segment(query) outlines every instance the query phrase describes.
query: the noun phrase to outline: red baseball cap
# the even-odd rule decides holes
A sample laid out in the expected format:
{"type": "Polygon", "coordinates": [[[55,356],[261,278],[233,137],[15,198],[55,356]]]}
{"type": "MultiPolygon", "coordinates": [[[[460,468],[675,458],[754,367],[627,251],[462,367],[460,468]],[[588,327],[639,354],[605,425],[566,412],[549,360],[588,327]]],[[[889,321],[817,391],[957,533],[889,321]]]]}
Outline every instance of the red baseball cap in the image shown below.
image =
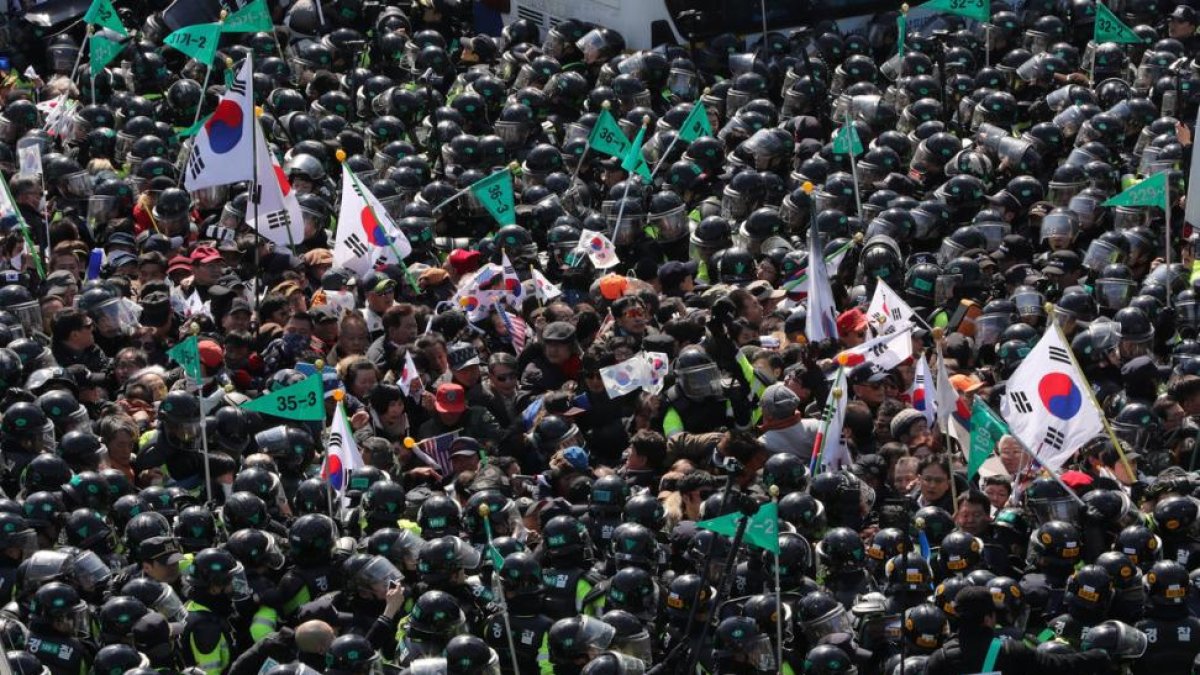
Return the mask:
{"type": "Polygon", "coordinates": [[[203,264],[221,261],[222,257],[217,249],[209,246],[202,246],[195,249],[191,255],[191,259],[194,264],[203,264]]]}
{"type": "Polygon", "coordinates": [[[201,363],[206,367],[210,369],[217,369],[222,366],[224,358],[224,350],[219,344],[211,340],[201,340],[198,344],[198,349],[201,363]]]}
{"type": "Polygon", "coordinates": [[[435,408],[439,413],[450,414],[462,413],[466,409],[465,392],[462,386],[452,383],[442,383],[438,388],[436,393],[435,408]]]}
{"type": "Polygon", "coordinates": [[[462,249],[455,249],[448,255],[448,261],[459,275],[467,274],[476,270],[480,267],[482,257],[479,251],[462,249]]]}
{"type": "Polygon", "coordinates": [[[840,337],[853,332],[865,331],[868,326],[868,320],[865,314],[859,309],[855,307],[842,312],[836,319],[836,324],[840,337]]]}

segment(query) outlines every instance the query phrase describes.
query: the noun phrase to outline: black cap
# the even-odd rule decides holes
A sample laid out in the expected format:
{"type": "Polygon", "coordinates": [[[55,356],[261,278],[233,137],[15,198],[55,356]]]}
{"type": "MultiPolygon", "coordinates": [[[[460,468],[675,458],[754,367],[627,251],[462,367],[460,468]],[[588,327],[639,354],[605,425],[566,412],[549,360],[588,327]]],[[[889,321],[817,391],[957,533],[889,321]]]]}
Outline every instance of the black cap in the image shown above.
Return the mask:
{"type": "Polygon", "coordinates": [[[309,310],[309,314],[314,324],[331,323],[336,323],[340,317],[340,312],[338,308],[332,305],[327,304],[318,306],[309,310]]]}
{"type": "Polygon", "coordinates": [[[152,292],[141,299],[142,312],[139,318],[140,325],[151,327],[158,327],[164,325],[170,319],[171,313],[170,301],[167,295],[161,292],[152,292]]]}
{"type": "Polygon", "coordinates": [[[1004,237],[997,249],[989,255],[994,260],[1000,261],[1005,259],[1026,260],[1032,259],[1033,255],[1033,246],[1026,237],[1015,234],[1004,235],[1004,237]]]}
{"type": "Polygon", "coordinates": [[[1079,272],[1082,268],[1082,262],[1080,256],[1075,251],[1067,250],[1060,250],[1052,253],[1048,262],[1042,272],[1059,274],[1079,272]]]}
{"type": "Polygon", "coordinates": [[[658,270],[658,278],[663,287],[669,289],[677,287],[688,276],[695,276],[699,265],[694,261],[683,262],[677,261],[669,261],[660,266],[658,270]]]}
{"type": "Polygon", "coordinates": [[[1169,16],[1169,20],[1181,21],[1193,24],[1200,22],[1197,12],[1193,7],[1185,4],[1176,6],[1169,16]]]}
{"type": "Polygon", "coordinates": [[[356,286],[357,280],[352,272],[344,268],[331,268],[325,272],[321,279],[321,288],[325,290],[336,291],[342,290],[349,286],[356,286]]]}
{"type": "Polygon", "coordinates": [[[161,536],[150,538],[141,542],[138,548],[139,558],[143,561],[153,561],[168,565],[178,564],[183,558],[179,544],[174,537],[166,536],[161,536]]]}
{"type": "Polygon", "coordinates": [[[852,385],[856,385],[881,382],[888,377],[887,371],[878,369],[874,364],[864,362],[853,367],[848,376],[848,382],[852,385]]]}
{"type": "Polygon", "coordinates": [[[576,338],[576,330],[574,325],[568,322],[562,321],[557,321],[549,324],[544,328],[542,338],[544,342],[573,342],[576,338]]]}

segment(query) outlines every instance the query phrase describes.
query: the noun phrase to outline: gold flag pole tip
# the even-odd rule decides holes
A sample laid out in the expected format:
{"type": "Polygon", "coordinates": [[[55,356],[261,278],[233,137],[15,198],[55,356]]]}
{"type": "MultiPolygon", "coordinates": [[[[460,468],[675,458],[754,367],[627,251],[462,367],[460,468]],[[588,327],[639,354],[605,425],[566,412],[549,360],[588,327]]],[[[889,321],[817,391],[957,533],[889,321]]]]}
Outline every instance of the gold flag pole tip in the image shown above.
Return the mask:
{"type": "Polygon", "coordinates": [[[771,485],[768,491],[770,495],[773,500],[777,500],[779,498],[780,492],[778,485],[771,485]]]}
{"type": "Polygon", "coordinates": [[[410,450],[416,446],[416,442],[413,438],[409,437],[405,437],[403,441],[403,445],[406,449],[410,449],[410,450]]]}
{"type": "Polygon", "coordinates": [[[481,517],[488,518],[491,510],[488,504],[484,503],[479,506],[478,511],[481,517]]]}
{"type": "Polygon", "coordinates": [[[339,148],[336,152],[335,155],[336,160],[340,163],[344,163],[347,158],[347,154],[344,149],[339,148]]]}
{"type": "Polygon", "coordinates": [[[200,328],[198,324],[194,322],[191,322],[189,330],[192,335],[198,335],[200,331],[200,328]]]}
{"type": "Polygon", "coordinates": [[[336,402],[341,403],[344,399],[345,393],[343,389],[338,389],[333,392],[332,396],[336,402]]]}

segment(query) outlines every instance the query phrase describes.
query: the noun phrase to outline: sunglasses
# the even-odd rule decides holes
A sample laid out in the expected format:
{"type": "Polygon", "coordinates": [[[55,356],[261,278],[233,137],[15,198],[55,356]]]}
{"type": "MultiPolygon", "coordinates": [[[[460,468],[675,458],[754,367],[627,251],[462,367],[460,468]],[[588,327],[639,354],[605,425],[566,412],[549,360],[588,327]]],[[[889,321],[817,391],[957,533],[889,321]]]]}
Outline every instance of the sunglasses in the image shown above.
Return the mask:
{"type": "Polygon", "coordinates": [[[629,309],[624,313],[622,318],[629,318],[636,319],[645,318],[645,312],[640,309],[629,309]]]}

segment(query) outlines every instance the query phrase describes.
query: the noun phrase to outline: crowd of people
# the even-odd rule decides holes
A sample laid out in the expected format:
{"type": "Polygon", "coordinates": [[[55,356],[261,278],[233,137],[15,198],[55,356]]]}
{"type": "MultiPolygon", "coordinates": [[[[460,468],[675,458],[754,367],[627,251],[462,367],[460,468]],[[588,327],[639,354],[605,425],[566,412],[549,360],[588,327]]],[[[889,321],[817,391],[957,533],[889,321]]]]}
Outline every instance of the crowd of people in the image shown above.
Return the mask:
{"type": "Polygon", "coordinates": [[[10,17],[0,112],[0,165],[8,187],[0,234],[0,652],[16,675],[266,674],[635,675],[668,671],[723,674],[1200,673],[1200,324],[1188,179],[1200,94],[1200,13],[1188,2],[992,1],[986,23],[945,12],[906,22],[885,11],[850,33],[827,21],[750,40],[724,33],[633,51],[617,31],[568,18],[547,29],[518,18],[497,35],[477,34],[466,0],[267,2],[275,32],[224,33],[211,67],[165,45],[167,2],[117,1],[116,20],[132,33],[106,68],[92,68],[94,26],[79,20],[47,29],[10,17]],[[1106,431],[1070,449],[1070,461],[1054,472],[1014,434],[999,436],[980,467],[932,410],[916,374],[945,370],[949,401],[999,410],[1015,370],[1058,329],[1106,418],[1106,431]],[[196,130],[250,57],[262,133],[303,213],[303,239],[276,245],[245,223],[255,201],[246,182],[188,191],[180,173],[196,130]],[[335,260],[343,172],[353,172],[412,250],[354,271],[335,260]],[[888,368],[844,358],[888,323],[867,310],[881,283],[912,310],[911,356],[888,368]],[[322,419],[272,415],[252,402],[318,377],[325,395],[322,419]],[[516,223],[502,225],[468,187],[506,166],[514,173],[516,223]],[[648,170],[596,148],[594,129],[615,120],[648,170]],[[1161,206],[1107,204],[1123,190],[1165,173],[1161,206]],[[1122,42],[1097,42],[1098,20],[1130,27],[1122,42]],[[195,336],[200,377],[188,377],[180,345],[195,336]],[[818,290],[837,307],[816,319],[818,290]],[[698,109],[712,135],[691,129],[698,109]]]}

